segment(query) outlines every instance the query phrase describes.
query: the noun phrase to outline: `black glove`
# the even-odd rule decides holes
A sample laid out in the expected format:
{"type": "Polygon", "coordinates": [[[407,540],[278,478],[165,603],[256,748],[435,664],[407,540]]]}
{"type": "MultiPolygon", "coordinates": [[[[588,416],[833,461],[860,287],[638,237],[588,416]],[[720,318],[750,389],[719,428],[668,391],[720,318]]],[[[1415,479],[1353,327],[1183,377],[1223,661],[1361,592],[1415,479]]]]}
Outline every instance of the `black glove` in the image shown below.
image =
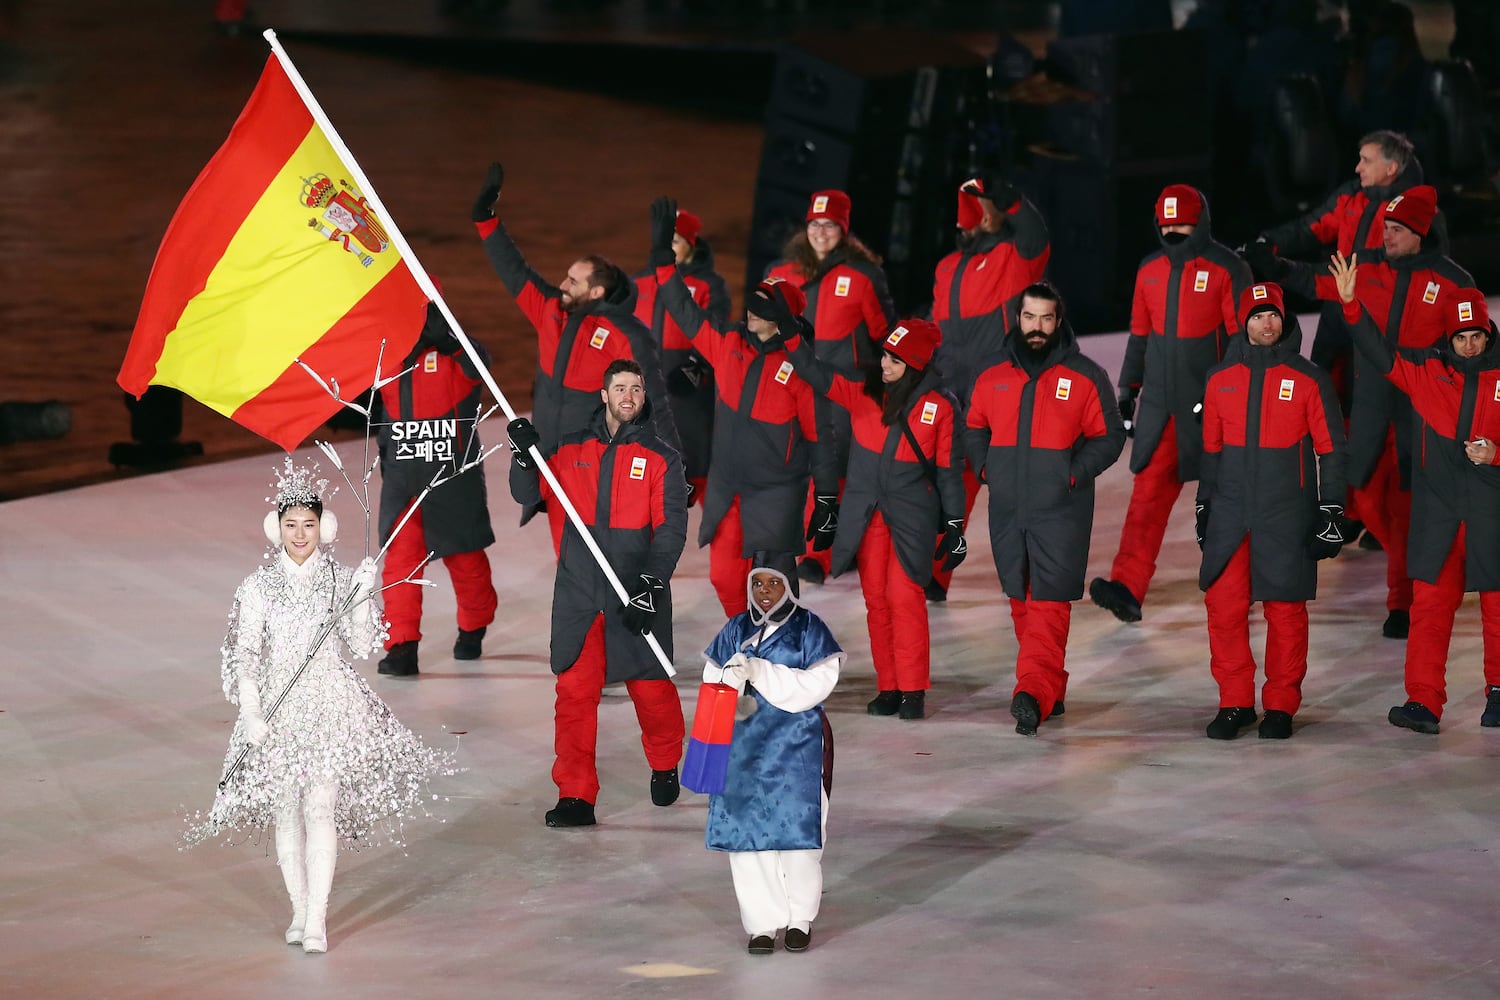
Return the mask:
{"type": "Polygon", "coordinates": [[[530,454],[530,449],[539,445],[541,439],[539,434],[530,420],[524,417],[518,417],[507,424],[507,431],[513,452],[513,460],[520,468],[529,469],[534,468],[534,462],[530,454]]]}
{"type": "Polygon", "coordinates": [[[470,216],[474,222],[478,223],[487,221],[495,217],[494,205],[500,194],[504,178],[504,170],[499,161],[490,163],[486,176],[484,186],[477,196],[470,216]]]}
{"type": "Polygon", "coordinates": [[[813,510],[809,520],[805,538],[813,543],[813,551],[823,551],[831,548],[837,530],[839,510],[838,498],[837,494],[815,494],[813,510]]]}
{"type": "Polygon", "coordinates": [[[692,354],[677,368],[668,373],[666,381],[669,394],[673,396],[684,397],[693,395],[699,387],[707,370],[696,354],[692,354]]]}
{"type": "Polygon", "coordinates": [[[426,320],[419,341],[418,347],[436,349],[443,353],[449,354],[456,353],[461,347],[435,302],[429,302],[427,306],[426,320]]]}
{"type": "Polygon", "coordinates": [[[1200,502],[1195,505],[1195,536],[1198,547],[1203,550],[1210,511],[1208,502],[1200,502]]]}
{"type": "Polygon", "coordinates": [[[622,613],[623,623],[632,632],[643,635],[652,630],[656,617],[664,605],[666,590],[665,584],[659,578],[646,574],[640,574],[629,603],[625,605],[622,613]]]}
{"type": "Polygon", "coordinates": [[[762,315],[776,324],[778,330],[786,339],[802,333],[797,317],[787,304],[783,296],[774,292],[766,298],[767,304],[762,315]]]}
{"type": "Polygon", "coordinates": [[[1127,436],[1133,438],[1134,432],[1134,419],[1136,407],[1136,399],[1139,393],[1139,388],[1132,386],[1122,388],[1118,401],[1118,408],[1127,436]]]}
{"type": "Polygon", "coordinates": [[[1275,249],[1266,236],[1262,235],[1247,245],[1245,251],[1245,258],[1250,265],[1254,276],[1259,280],[1278,280],[1283,277],[1287,269],[1287,263],[1276,255],[1275,249]]]}
{"type": "Polygon", "coordinates": [[[673,249],[677,211],[677,204],[673,198],[659,197],[651,203],[651,244],[648,265],[653,270],[659,267],[675,263],[675,253],[673,249]]]}
{"type": "Polygon", "coordinates": [[[999,211],[1005,212],[1015,205],[1019,198],[1019,194],[1016,188],[995,172],[987,171],[980,175],[985,189],[982,194],[976,191],[966,192],[975,194],[992,201],[999,211]]]}
{"type": "Polygon", "coordinates": [[[1307,545],[1308,555],[1317,560],[1332,558],[1338,555],[1342,547],[1348,540],[1352,533],[1347,520],[1343,514],[1343,506],[1336,504],[1325,504],[1320,507],[1320,517],[1314,527],[1314,531],[1307,545]]]}
{"type": "Polygon", "coordinates": [[[943,572],[950,572],[963,561],[967,554],[966,540],[963,533],[964,523],[961,517],[945,520],[943,532],[939,537],[934,555],[943,559],[940,568],[943,572]]]}

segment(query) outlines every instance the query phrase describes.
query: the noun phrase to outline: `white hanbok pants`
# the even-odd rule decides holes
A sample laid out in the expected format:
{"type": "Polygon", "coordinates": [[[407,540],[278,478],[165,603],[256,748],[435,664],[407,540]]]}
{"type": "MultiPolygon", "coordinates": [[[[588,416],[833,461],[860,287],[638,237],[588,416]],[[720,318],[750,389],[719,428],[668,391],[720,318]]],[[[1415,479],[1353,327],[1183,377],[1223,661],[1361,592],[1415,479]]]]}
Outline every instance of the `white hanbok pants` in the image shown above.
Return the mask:
{"type": "MultiPolygon", "coordinates": [[[[781,929],[791,927],[808,930],[819,911],[823,885],[820,849],[802,850],[729,852],[730,869],[744,929],[749,935],[772,934],[781,929]]],[[[822,797],[822,830],[825,845],[828,799],[826,793],[822,797]]]]}

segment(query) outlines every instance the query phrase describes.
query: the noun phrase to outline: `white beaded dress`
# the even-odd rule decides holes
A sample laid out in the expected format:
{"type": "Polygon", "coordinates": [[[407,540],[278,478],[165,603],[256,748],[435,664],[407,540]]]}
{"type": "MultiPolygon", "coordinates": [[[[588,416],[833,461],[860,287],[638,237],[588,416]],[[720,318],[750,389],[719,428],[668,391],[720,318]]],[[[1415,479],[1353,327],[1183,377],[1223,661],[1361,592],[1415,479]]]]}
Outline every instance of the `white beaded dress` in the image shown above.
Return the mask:
{"type": "MultiPolygon", "coordinates": [[[[251,747],[244,761],[217,796],[209,814],[190,826],[183,840],[188,846],[225,833],[263,830],[277,817],[278,807],[317,785],[337,784],[335,824],[339,838],[356,847],[401,841],[401,821],[429,814],[423,804],[432,775],[456,773],[451,753],[430,748],[404,726],[341,654],[341,638],[356,658],[365,658],[380,644],[380,614],[372,608],[367,614],[357,610],[343,615],[269,722],[270,734],[260,747],[251,747]]],[[[352,570],[338,564],[320,547],[299,566],[279,547],[272,561],[247,578],[237,589],[220,662],[226,700],[237,705],[240,672],[253,678],[267,713],[300,665],[321,627],[342,604],[351,587],[352,570]]],[[[225,771],[247,746],[242,723],[236,723],[225,759],[225,771]]]]}

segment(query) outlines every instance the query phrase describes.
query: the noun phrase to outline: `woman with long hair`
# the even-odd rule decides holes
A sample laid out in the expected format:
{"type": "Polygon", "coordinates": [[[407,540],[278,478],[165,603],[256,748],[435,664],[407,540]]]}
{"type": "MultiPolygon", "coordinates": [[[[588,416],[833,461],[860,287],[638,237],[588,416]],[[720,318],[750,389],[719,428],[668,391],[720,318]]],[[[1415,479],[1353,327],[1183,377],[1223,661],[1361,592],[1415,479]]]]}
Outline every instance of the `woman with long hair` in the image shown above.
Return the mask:
{"type": "MultiPolygon", "coordinates": [[[[955,402],[940,390],[938,372],[929,365],[942,336],[935,324],[924,319],[900,320],[883,341],[880,362],[857,381],[839,373],[819,358],[804,336],[789,339],[793,366],[815,391],[850,414],[851,438],[847,476],[832,549],[831,572],[835,577],[857,565],[864,599],[878,694],[867,706],[868,713],[920,720],[925,714],[925,692],[930,686],[930,644],[924,587],[930,582],[936,551],[950,570],[965,556],[961,438],[955,427],[955,402]]],[[[789,315],[777,318],[784,331],[796,328],[798,322],[789,315]]]]}
{"type": "MultiPolygon", "coordinates": [[[[804,229],[790,237],[783,250],[783,259],[768,269],[767,278],[780,278],[799,286],[806,298],[805,317],[810,324],[815,355],[836,372],[856,381],[877,362],[879,347],[897,318],[879,256],[850,232],[851,202],[845,191],[817,191],[811,198],[804,229]]],[[[839,407],[822,403],[819,423],[830,434],[835,463],[842,479],[848,463],[850,443],[849,417],[839,407]]],[[[810,543],[799,565],[799,577],[811,583],[821,583],[831,566],[828,551],[815,551],[810,543]]],[[[820,504],[825,511],[838,502],[838,496],[813,491],[809,498],[809,515],[820,504]]]]}

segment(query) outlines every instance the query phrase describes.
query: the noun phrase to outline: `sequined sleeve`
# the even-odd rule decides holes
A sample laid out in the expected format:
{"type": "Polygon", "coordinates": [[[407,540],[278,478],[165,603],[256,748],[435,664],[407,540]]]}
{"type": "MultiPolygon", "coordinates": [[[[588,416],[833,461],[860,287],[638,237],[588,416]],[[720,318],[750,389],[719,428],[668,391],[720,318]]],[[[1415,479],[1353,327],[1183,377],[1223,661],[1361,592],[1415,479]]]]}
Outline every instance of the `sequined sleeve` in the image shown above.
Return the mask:
{"type": "Polygon", "coordinates": [[[221,678],[225,697],[232,704],[238,704],[238,679],[242,672],[257,680],[260,660],[265,641],[265,599],[257,585],[257,574],[244,580],[237,590],[229,615],[229,626],[221,651],[221,678]]]}
{"type": "MultiPolygon", "coordinates": [[[[357,659],[367,659],[374,650],[381,647],[388,632],[388,627],[383,618],[378,602],[374,598],[345,614],[340,621],[339,630],[353,657],[357,659]]],[[[353,570],[342,565],[337,565],[335,571],[340,595],[346,597],[352,585],[353,570]]]]}

